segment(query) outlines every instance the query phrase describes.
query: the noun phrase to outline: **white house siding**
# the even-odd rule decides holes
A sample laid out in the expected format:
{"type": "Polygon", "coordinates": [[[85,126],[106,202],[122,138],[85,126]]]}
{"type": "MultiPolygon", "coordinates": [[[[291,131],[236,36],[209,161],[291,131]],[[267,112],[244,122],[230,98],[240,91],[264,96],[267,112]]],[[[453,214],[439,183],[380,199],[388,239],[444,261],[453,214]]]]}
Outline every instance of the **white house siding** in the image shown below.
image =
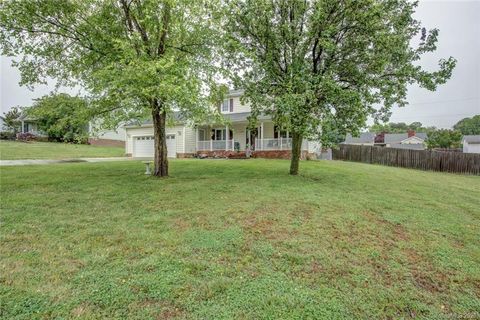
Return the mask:
{"type": "Polygon", "coordinates": [[[250,104],[242,104],[240,101],[240,97],[232,97],[234,106],[233,109],[233,113],[238,113],[249,112],[251,111],[250,104]]]}
{"type": "Polygon", "coordinates": [[[125,141],[126,131],[122,123],[117,129],[113,130],[108,130],[100,129],[102,124],[102,120],[96,119],[98,120],[94,120],[89,123],[89,135],[91,138],[100,139],[104,139],[121,141],[125,141]]]}
{"type": "Polygon", "coordinates": [[[478,144],[468,143],[464,142],[463,147],[463,152],[466,153],[480,153],[480,144],[478,144]]]}
{"type": "Polygon", "coordinates": [[[124,128],[120,127],[118,129],[114,130],[108,130],[100,131],[96,136],[96,138],[103,139],[116,140],[121,141],[125,141],[125,134],[126,132],[124,128]]]}
{"type": "Polygon", "coordinates": [[[196,151],[196,131],[194,128],[188,127],[184,127],[185,134],[184,138],[185,144],[185,148],[183,153],[195,153],[196,151]]]}
{"type": "Polygon", "coordinates": [[[274,126],[273,122],[263,122],[263,132],[264,136],[263,139],[273,139],[274,137],[274,126]]]}
{"type": "MultiPolygon", "coordinates": [[[[191,139],[193,139],[193,151],[195,148],[195,142],[194,138],[195,136],[193,132],[193,135],[190,128],[187,136],[187,126],[185,129],[185,137],[189,137],[189,141],[185,145],[186,148],[184,150],[184,137],[183,139],[184,131],[184,126],[175,126],[173,127],[166,127],[166,134],[174,134],[176,143],[176,153],[186,153],[188,148],[192,149],[192,143],[191,139]]],[[[152,125],[147,127],[126,128],[127,135],[126,148],[126,153],[131,155],[133,152],[133,136],[153,136],[153,129],[152,125]]],[[[153,158],[153,152],[152,155],[153,158]]]]}

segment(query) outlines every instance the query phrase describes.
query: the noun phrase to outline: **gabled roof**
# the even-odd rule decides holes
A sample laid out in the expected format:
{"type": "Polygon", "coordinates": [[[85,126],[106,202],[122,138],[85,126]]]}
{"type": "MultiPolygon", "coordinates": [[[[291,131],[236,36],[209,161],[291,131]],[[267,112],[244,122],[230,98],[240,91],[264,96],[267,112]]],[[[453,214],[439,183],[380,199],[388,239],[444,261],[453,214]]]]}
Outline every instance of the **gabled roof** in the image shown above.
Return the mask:
{"type": "MultiPolygon", "coordinates": [[[[243,112],[241,113],[233,113],[221,114],[225,119],[233,123],[238,122],[244,122],[248,121],[248,117],[250,116],[251,112],[243,112]]],[[[137,120],[131,121],[125,124],[125,127],[150,126],[153,122],[151,118],[143,121],[137,120]]],[[[173,120],[178,123],[185,123],[185,118],[184,120],[179,112],[175,112],[173,115],[173,120]]],[[[267,120],[271,119],[271,117],[264,115],[259,115],[257,119],[260,120],[267,120]]]]}
{"type": "Polygon", "coordinates": [[[244,91],[243,89],[232,89],[234,90],[229,90],[228,95],[228,97],[235,97],[243,95],[244,91]]]}
{"type": "Polygon", "coordinates": [[[374,143],[375,133],[369,132],[365,132],[367,133],[359,133],[361,134],[357,137],[353,137],[351,134],[347,134],[344,144],[361,143],[374,143]]]}
{"type": "MultiPolygon", "coordinates": [[[[385,136],[384,142],[387,143],[391,144],[394,143],[399,143],[409,138],[408,135],[408,133],[404,133],[390,134],[386,133],[385,136]]],[[[420,133],[415,133],[414,137],[418,138],[424,141],[426,140],[428,134],[419,132],[420,133]]]]}
{"type": "Polygon", "coordinates": [[[397,143],[395,144],[390,144],[390,148],[406,149],[419,150],[423,150],[425,149],[425,145],[423,143],[413,144],[405,144],[397,143]]]}
{"type": "Polygon", "coordinates": [[[463,136],[463,141],[472,144],[480,144],[480,135],[467,135],[463,136]]]}

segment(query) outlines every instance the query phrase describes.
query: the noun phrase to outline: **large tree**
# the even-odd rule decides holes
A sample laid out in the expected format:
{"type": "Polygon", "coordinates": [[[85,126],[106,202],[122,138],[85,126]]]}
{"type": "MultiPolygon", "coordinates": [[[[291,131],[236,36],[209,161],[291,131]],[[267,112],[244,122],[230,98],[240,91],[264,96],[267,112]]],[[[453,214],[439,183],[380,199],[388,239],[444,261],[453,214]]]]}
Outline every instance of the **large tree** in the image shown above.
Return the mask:
{"type": "Polygon", "coordinates": [[[465,118],[456,123],[453,127],[454,129],[459,131],[464,135],[480,135],[480,115],[476,115],[470,118],[465,118]]]}
{"type": "Polygon", "coordinates": [[[391,133],[405,133],[409,130],[413,130],[417,132],[431,132],[437,129],[434,127],[424,127],[421,122],[413,122],[407,125],[407,124],[402,122],[396,123],[391,122],[383,124],[377,123],[369,127],[370,132],[382,133],[380,132],[391,133]]]}
{"type": "Polygon", "coordinates": [[[2,54],[11,56],[22,57],[16,64],[22,73],[22,84],[44,83],[49,76],[55,78],[59,85],[79,85],[90,95],[91,102],[96,108],[96,115],[103,118],[102,123],[110,124],[151,115],[154,124],[155,176],[168,176],[168,168],[165,129],[167,118],[174,110],[179,110],[186,119],[207,113],[209,101],[201,92],[205,92],[205,84],[211,80],[214,69],[211,63],[213,42],[219,38],[214,36],[217,16],[211,13],[216,7],[214,1],[164,0],[11,0],[0,2],[0,45],[2,54]]]}
{"type": "Polygon", "coordinates": [[[446,129],[439,129],[429,133],[426,141],[428,149],[439,148],[447,149],[452,148],[459,148],[461,145],[462,134],[458,131],[446,129]]]}
{"type": "Polygon", "coordinates": [[[418,64],[422,54],[436,50],[438,29],[426,31],[413,16],[417,4],[408,0],[231,0],[229,8],[229,32],[237,57],[241,71],[237,80],[245,90],[244,98],[252,103],[253,119],[260,113],[271,114],[275,122],[292,133],[292,156],[290,173],[296,175],[298,170],[302,139],[320,139],[325,144],[330,143],[331,130],[356,133],[363,127],[369,116],[386,121],[393,105],[405,106],[408,84],[416,83],[429,90],[433,90],[449,78],[455,65],[455,59],[440,60],[438,71],[430,72],[422,69],[418,64]]]}

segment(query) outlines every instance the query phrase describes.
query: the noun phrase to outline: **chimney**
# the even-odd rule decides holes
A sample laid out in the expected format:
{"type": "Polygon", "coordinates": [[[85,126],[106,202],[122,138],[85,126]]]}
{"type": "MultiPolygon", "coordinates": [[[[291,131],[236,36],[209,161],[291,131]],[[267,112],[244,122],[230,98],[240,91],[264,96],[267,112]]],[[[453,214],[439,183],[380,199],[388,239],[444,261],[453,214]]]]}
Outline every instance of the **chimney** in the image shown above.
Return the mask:
{"type": "Polygon", "coordinates": [[[385,136],[385,132],[382,132],[380,133],[375,136],[374,143],[378,143],[383,144],[384,142],[385,136]]]}
{"type": "Polygon", "coordinates": [[[407,131],[408,135],[408,138],[415,136],[416,133],[415,130],[409,130],[407,131]]]}

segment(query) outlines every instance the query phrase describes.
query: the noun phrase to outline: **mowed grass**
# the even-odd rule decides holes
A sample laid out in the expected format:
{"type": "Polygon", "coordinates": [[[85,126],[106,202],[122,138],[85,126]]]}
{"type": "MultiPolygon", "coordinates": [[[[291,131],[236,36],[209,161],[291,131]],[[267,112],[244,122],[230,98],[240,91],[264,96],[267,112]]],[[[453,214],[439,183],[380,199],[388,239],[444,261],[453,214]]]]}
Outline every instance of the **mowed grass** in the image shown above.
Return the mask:
{"type": "Polygon", "coordinates": [[[120,157],[125,155],[125,149],[121,147],[111,147],[87,145],[70,144],[50,142],[36,142],[32,141],[28,142],[10,141],[0,140],[0,160],[36,159],[64,159],[71,158],[94,157],[120,157]]]}
{"type": "Polygon", "coordinates": [[[159,179],[145,176],[142,162],[83,163],[1,168],[0,283],[0,318],[17,319],[77,318],[90,319],[384,319],[414,318],[429,319],[475,318],[480,316],[480,177],[436,173],[345,162],[301,162],[301,176],[288,176],[288,160],[171,160],[171,178],[159,179]]]}

